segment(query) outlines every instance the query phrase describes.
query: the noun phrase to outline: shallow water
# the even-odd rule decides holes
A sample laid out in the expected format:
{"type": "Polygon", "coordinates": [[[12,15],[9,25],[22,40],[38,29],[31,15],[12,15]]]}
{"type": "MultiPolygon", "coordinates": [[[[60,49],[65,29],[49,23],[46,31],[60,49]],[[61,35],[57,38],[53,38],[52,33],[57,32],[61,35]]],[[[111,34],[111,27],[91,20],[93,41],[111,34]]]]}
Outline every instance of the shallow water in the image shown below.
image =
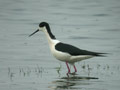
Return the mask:
{"type": "Polygon", "coordinates": [[[0,3],[0,63],[0,90],[60,90],[65,90],[69,89],[74,90],[119,90],[120,88],[120,45],[120,14],[120,0],[94,0],[90,1],[86,0],[1,0],[0,3]],[[94,58],[76,63],[78,71],[76,76],[71,75],[69,80],[66,75],[67,69],[64,63],[57,60],[51,55],[47,41],[44,33],[40,32],[35,35],[31,37],[27,37],[38,28],[38,24],[43,21],[47,21],[46,22],[50,23],[52,31],[59,40],[72,44],[83,49],[94,51],[109,53],[106,57],[94,58]]]}

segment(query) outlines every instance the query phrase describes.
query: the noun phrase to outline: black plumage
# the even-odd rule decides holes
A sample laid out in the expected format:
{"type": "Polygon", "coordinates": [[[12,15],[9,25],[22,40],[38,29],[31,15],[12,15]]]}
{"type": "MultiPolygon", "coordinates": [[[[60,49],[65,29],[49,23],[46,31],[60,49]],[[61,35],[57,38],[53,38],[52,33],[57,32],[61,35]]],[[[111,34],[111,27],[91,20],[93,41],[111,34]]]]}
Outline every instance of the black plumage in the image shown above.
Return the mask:
{"type": "Polygon", "coordinates": [[[61,43],[59,43],[55,45],[55,49],[62,52],[69,53],[71,55],[76,56],[81,55],[85,55],[98,56],[104,56],[101,54],[105,54],[103,53],[93,52],[85,50],[83,50],[71,45],[63,43],[59,42],[61,43]]]}
{"type": "Polygon", "coordinates": [[[49,35],[52,39],[57,39],[55,37],[52,33],[50,29],[50,27],[48,23],[44,22],[43,22],[39,24],[39,27],[44,27],[45,26],[49,35]]]}

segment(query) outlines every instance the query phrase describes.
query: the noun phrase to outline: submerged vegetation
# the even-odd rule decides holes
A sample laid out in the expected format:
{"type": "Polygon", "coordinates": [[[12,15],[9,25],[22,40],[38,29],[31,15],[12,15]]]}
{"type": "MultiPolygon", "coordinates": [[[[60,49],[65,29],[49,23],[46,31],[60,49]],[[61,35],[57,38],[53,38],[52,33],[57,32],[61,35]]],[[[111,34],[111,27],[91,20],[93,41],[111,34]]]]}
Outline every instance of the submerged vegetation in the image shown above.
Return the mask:
{"type": "MultiPolygon", "coordinates": [[[[51,71],[56,71],[58,75],[58,77],[61,77],[61,72],[63,76],[63,72],[65,77],[65,75],[66,75],[64,70],[64,66],[63,68],[61,64],[57,67],[53,68],[45,68],[38,65],[37,65],[34,67],[30,67],[28,66],[24,67],[20,67],[20,66],[15,68],[11,67],[8,67],[7,71],[8,73],[8,78],[9,76],[10,80],[13,80],[14,77],[19,77],[17,76],[22,77],[30,77],[32,76],[37,77],[41,77],[41,79],[44,75],[45,74],[50,74],[51,71]]],[[[115,73],[117,72],[113,72],[117,70],[119,74],[120,72],[119,66],[114,66],[112,67],[108,65],[102,65],[98,64],[93,66],[94,65],[88,64],[86,64],[85,62],[79,65],[81,66],[79,70],[80,74],[78,74],[83,76],[84,75],[89,77],[95,74],[97,75],[101,74],[99,75],[113,75],[115,73]]]]}

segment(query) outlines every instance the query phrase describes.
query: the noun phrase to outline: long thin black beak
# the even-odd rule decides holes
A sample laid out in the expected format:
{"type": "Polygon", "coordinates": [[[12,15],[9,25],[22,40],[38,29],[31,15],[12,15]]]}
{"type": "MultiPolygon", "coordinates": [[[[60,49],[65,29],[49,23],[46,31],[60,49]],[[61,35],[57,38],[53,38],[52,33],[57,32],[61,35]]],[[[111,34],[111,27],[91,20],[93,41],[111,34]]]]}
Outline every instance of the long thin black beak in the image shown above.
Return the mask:
{"type": "Polygon", "coordinates": [[[29,37],[33,35],[39,31],[39,29],[36,30],[36,31],[29,35],[29,37]]]}

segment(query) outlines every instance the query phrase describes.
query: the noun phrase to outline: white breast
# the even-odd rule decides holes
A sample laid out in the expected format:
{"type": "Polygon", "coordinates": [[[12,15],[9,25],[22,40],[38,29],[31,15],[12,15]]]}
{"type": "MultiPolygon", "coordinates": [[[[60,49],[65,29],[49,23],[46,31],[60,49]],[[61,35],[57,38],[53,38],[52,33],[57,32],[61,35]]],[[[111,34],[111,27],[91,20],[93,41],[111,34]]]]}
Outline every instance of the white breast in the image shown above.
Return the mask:
{"type": "Polygon", "coordinates": [[[73,56],[65,52],[62,52],[55,49],[55,45],[61,41],[56,40],[52,40],[52,43],[49,43],[50,47],[50,49],[54,57],[59,60],[62,61],[66,62],[66,61],[70,63],[72,63],[86,59],[93,57],[94,56],[88,55],[83,55],[73,56]]]}
{"type": "Polygon", "coordinates": [[[52,43],[49,43],[51,52],[52,52],[53,56],[57,59],[61,61],[65,61],[63,62],[70,60],[71,55],[68,54],[60,51],[58,51],[55,49],[55,45],[61,41],[56,40],[52,40],[52,43]]]}
{"type": "Polygon", "coordinates": [[[70,54],[59,51],[56,50],[54,45],[53,44],[51,48],[50,48],[52,53],[55,58],[61,61],[65,61],[63,62],[68,61],[69,61],[71,56],[70,54]]]}

